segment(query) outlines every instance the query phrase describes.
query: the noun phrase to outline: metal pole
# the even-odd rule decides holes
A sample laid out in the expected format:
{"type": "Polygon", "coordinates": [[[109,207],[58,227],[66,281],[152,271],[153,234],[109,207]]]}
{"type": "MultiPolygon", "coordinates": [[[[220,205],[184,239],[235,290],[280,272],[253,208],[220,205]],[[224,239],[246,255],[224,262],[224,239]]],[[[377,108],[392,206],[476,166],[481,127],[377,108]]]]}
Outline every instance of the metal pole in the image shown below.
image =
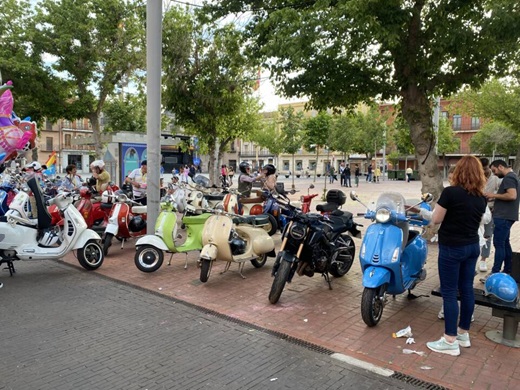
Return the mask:
{"type": "Polygon", "coordinates": [[[386,166],[386,125],[385,128],[383,135],[384,137],[383,146],[382,165],[382,173],[383,181],[385,180],[386,166]]]}
{"type": "Polygon", "coordinates": [[[162,54],[162,0],[147,0],[146,34],[147,50],[146,49],[147,61],[147,160],[148,164],[147,183],[147,234],[154,234],[155,225],[159,212],[160,188],[160,152],[161,108],[161,76],[162,54]]]}

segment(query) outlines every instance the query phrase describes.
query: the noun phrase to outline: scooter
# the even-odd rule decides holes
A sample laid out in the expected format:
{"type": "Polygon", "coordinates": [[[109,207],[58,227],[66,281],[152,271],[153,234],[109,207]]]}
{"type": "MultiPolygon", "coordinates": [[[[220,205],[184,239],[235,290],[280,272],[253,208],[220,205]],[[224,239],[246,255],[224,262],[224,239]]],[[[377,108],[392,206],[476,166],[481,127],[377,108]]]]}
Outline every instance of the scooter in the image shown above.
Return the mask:
{"type": "Polygon", "coordinates": [[[0,223],[0,263],[6,263],[11,275],[16,272],[12,261],[19,260],[33,260],[56,259],[61,258],[72,250],[77,250],[77,257],[81,266],[88,270],[95,270],[101,266],[104,259],[100,236],[93,231],[88,229],[82,216],[72,204],[70,193],[62,192],[49,201],[57,205],[65,220],[63,228],[51,225],[51,218],[44,203],[42,190],[34,177],[26,182],[33,194],[38,212],[38,219],[30,219],[27,214],[27,205],[29,201],[29,196],[25,191],[20,191],[12,202],[8,211],[5,216],[7,222],[0,223]]]}
{"type": "Polygon", "coordinates": [[[245,218],[235,214],[225,212],[218,209],[208,209],[207,211],[213,214],[206,221],[202,234],[203,247],[199,258],[200,272],[200,282],[206,282],[209,278],[214,261],[218,260],[227,261],[223,274],[227,271],[232,263],[238,263],[241,277],[246,278],[242,273],[246,261],[250,261],[255,268],[260,268],[264,266],[268,257],[275,257],[274,241],[263,228],[252,226],[252,219],[256,220],[258,226],[267,223],[267,217],[262,215],[245,218]]]}
{"type": "Polygon", "coordinates": [[[117,202],[112,206],[109,219],[105,229],[103,244],[103,248],[105,256],[108,254],[109,249],[112,244],[112,239],[115,237],[121,241],[121,247],[123,250],[124,241],[131,238],[144,236],[146,234],[147,222],[147,207],[129,198],[123,193],[109,196],[117,199],[117,202]]]}
{"type": "Polygon", "coordinates": [[[318,204],[315,209],[323,215],[329,215],[336,210],[340,209],[342,205],[346,203],[346,196],[344,192],[340,190],[336,189],[332,189],[327,192],[326,197],[326,203],[318,204]]]}
{"type": "Polygon", "coordinates": [[[312,199],[318,196],[320,194],[311,194],[310,195],[309,190],[314,188],[314,184],[310,184],[307,195],[303,195],[300,197],[301,207],[301,211],[304,213],[308,213],[310,212],[312,199]]]}
{"type": "Polygon", "coordinates": [[[270,236],[274,235],[277,231],[278,227],[278,221],[271,213],[264,213],[264,205],[265,195],[264,197],[261,190],[256,192],[257,197],[243,197],[239,198],[240,192],[235,189],[229,189],[227,195],[226,193],[223,199],[222,204],[224,211],[240,215],[260,215],[264,214],[268,219],[266,224],[262,226],[270,236]]]}
{"type": "Polygon", "coordinates": [[[354,190],[350,194],[351,199],[357,201],[367,208],[365,218],[375,221],[368,227],[362,242],[359,256],[363,278],[364,289],[361,302],[361,313],[363,321],[370,327],[376,326],[382,317],[383,309],[387,302],[387,294],[396,295],[407,291],[412,298],[411,290],[420,282],[426,278],[427,242],[422,236],[425,227],[430,222],[425,220],[418,213],[410,213],[418,207],[431,210],[429,203],[434,199],[430,193],[422,195],[421,201],[412,206],[407,206],[404,198],[401,194],[393,192],[385,192],[380,195],[375,205],[375,209],[371,210],[362,203],[354,190]],[[420,230],[410,229],[411,226],[421,227],[420,230]]]}
{"type": "MultiPolygon", "coordinates": [[[[155,235],[146,235],[140,238],[136,243],[136,253],[134,259],[135,264],[138,269],[143,272],[153,272],[159,269],[163,263],[164,257],[163,250],[171,254],[168,264],[170,266],[172,258],[175,253],[186,253],[186,257],[185,270],[187,267],[187,252],[202,249],[202,233],[205,223],[212,214],[199,212],[189,205],[179,206],[183,204],[183,199],[177,198],[172,194],[165,197],[161,203],[161,211],[155,225],[155,235]],[[176,212],[181,210],[185,211],[182,221],[182,225],[186,228],[186,240],[181,244],[175,241],[181,237],[178,233],[177,215],[176,212]]],[[[176,194],[183,189],[177,189],[174,194],[176,194]]]]}

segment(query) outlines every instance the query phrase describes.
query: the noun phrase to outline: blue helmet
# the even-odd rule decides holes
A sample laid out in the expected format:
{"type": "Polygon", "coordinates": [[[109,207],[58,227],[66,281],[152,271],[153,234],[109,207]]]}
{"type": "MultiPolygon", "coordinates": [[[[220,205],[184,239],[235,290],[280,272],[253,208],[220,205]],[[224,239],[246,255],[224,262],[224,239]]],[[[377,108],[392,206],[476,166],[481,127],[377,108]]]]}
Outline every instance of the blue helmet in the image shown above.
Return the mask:
{"type": "Polygon", "coordinates": [[[490,275],[487,279],[485,283],[485,291],[486,295],[494,295],[498,298],[507,302],[515,302],[518,297],[518,286],[515,280],[510,275],[503,273],[496,273],[490,275]]]}

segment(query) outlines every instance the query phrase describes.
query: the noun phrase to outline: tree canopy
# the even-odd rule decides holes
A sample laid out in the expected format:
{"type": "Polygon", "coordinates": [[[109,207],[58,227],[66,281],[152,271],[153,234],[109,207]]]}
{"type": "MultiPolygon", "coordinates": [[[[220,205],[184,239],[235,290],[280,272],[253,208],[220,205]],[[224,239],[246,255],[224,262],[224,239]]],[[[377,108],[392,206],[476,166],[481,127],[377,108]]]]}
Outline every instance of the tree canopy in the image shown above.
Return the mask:
{"type": "Polygon", "coordinates": [[[520,6],[517,0],[391,0],[327,0],[323,1],[279,0],[266,1],[246,0],[222,0],[216,5],[207,5],[206,10],[216,18],[246,12],[250,15],[244,28],[250,43],[249,55],[262,58],[264,66],[269,69],[279,90],[287,97],[309,97],[311,106],[317,109],[352,107],[362,101],[369,102],[376,98],[400,98],[402,115],[409,125],[424,191],[439,193],[442,189],[442,182],[432,141],[432,99],[434,95],[450,95],[464,85],[477,86],[492,75],[505,73],[518,51],[518,38],[520,34],[520,6]]]}

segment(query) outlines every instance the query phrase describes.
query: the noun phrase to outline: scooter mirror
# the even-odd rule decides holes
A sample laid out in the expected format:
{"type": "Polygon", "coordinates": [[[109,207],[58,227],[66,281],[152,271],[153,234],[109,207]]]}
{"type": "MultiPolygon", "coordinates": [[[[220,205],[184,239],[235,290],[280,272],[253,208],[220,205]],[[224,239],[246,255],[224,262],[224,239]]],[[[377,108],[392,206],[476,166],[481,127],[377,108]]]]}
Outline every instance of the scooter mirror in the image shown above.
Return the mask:
{"type": "Polygon", "coordinates": [[[351,200],[357,201],[358,200],[358,196],[356,192],[357,191],[350,191],[350,196],[351,200]]]}
{"type": "Polygon", "coordinates": [[[288,193],[293,194],[295,194],[297,192],[293,189],[288,193]]]}
{"type": "Polygon", "coordinates": [[[433,195],[430,193],[424,193],[421,198],[423,202],[429,203],[433,201],[433,195]]]}
{"type": "Polygon", "coordinates": [[[309,189],[312,189],[316,187],[312,184],[310,184],[309,189]]]}

